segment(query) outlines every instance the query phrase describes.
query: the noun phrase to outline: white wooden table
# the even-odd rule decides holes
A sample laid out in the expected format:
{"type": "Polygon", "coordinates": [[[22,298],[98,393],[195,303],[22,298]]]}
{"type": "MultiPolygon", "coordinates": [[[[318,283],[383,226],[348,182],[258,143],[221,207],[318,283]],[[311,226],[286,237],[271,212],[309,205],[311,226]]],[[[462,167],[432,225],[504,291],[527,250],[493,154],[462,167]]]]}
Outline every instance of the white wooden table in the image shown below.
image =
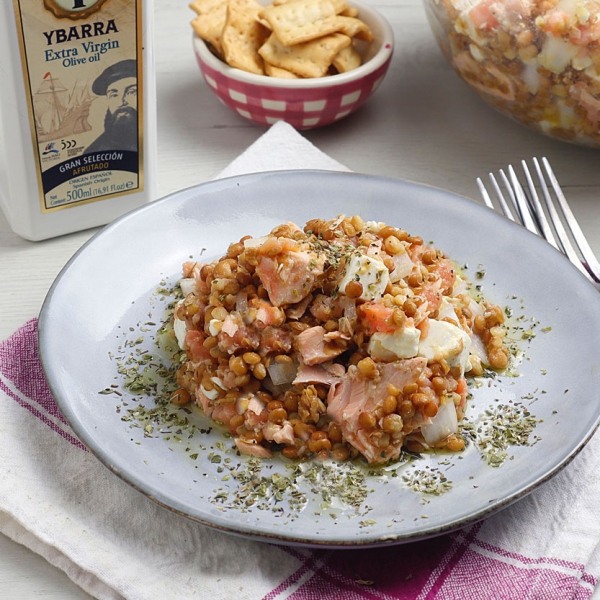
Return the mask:
{"type": "MultiPolygon", "coordinates": [[[[324,152],[354,171],[427,183],[479,200],[475,178],[533,156],[548,157],[595,251],[600,255],[600,152],[557,142],[521,127],[487,107],[454,73],[445,62],[430,31],[420,0],[371,0],[391,22],[396,36],[396,49],[388,76],[374,97],[359,112],[336,125],[303,134],[324,152]]],[[[158,110],[158,196],[211,179],[265,131],[235,115],[217,101],[202,80],[191,49],[191,12],[185,0],[155,0],[158,110]]],[[[4,216],[0,212],[0,339],[7,337],[30,318],[36,317],[52,281],[73,253],[95,232],[87,231],[37,243],[27,242],[11,232],[4,216]]],[[[23,547],[0,535],[0,598],[26,600],[42,597],[48,600],[82,600],[89,597],[57,569],[23,547]]]]}

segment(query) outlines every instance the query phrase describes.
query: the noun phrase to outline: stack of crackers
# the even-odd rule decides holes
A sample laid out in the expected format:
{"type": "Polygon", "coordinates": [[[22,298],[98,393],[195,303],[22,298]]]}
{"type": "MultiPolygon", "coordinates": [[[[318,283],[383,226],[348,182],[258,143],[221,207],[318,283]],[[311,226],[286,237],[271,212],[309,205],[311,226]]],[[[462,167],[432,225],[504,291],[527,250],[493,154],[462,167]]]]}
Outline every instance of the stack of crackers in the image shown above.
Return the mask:
{"type": "Polygon", "coordinates": [[[195,0],[189,5],[198,15],[191,23],[198,36],[208,43],[214,53],[232,67],[260,75],[288,78],[312,78],[346,72],[361,65],[361,57],[355,48],[355,40],[362,40],[369,43],[373,41],[373,34],[369,26],[359,19],[357,9],[349,7],[345,0],[275,0],[270,6],[263,6],[255,0],[195,0]]]}

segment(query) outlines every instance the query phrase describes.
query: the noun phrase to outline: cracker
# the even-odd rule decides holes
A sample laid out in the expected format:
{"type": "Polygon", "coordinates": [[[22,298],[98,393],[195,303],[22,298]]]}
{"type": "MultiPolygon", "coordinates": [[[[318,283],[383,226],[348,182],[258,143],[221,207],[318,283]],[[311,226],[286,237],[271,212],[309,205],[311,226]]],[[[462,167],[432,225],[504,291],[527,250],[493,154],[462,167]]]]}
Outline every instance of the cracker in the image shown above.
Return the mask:
{"type": "Polygon", "coordinates": [[[258,51],[265,61],[273,65],[290,71],[301,77],[322,77],[326,75],[334,57],[344,48],[351,44],[351,39],[345,35],[337,33],[325,36],[315,40],[290,46],[283,45],[273,33],[258,51]]]}
{"type": "Polygon", "coordinates": [[[207,14],[218,8],[223,5],[227,5],[227,0],[195,0],[188,6],[193,10],[199,15],[207,14]]]}
{"type": "Polygon", "coordinates": [[[332,3],[336,14],[340,14],[351,9],[345,0],[331,0],[332,3]]]}
{"type": "Polygon", "coordinates": [[[221,39],[224,59],[230,66],[260,75],[264,74],[263,61],[257,51],[267,39],[268,31],[257,20],[258,13],[262,10],[262,6],[255,0],[228,0],[226,20],[221,39]]]}
{"type": "Polygon", "coordinates": [[[197,35],[212,46],[221,57],[223,53],[221,39],[223,30],[225,25],[227,9],[227,4],[225,3],[208,13],[197,16],[191,23],[192,26],[197,35]]]}
{"type": "Polygon", "coordinates": [[[280,68],[270,64],[266,62],[264,64],[265,74],[272,77],[284,78],[291,79],[295,79],[299,78],[299,76],[285,69],[280,68]]]}
{"type": "Polygon", "coordinates": [[[269,31],[273,31],[270,23],[259,14],[259,15],[256,16],[256,20],[266,29],[269,31]]]}
{"type": "Polygon", "coordinates": [[[353,17],[358,17],[359,12],[357,8],[353,7],[349,7],[344,10],[340,11],[339,15],[353,17]]]}
{"type": "Polygon", "coordinates": [[[332,0],[289,0],[283,4],[269,6],[260,13],[260,18],[268,21],[280,42],[285,46],[289,46],[309,41],[335,32],[338,26],[335,20],[337,7],[332,0]]]}
{"type": "Polygon", "coordinates": [[[335,18],[338,25],[337,31],[353,38],[355,37],[370,43],[375,39],[369,25],[358,19],[353,17],[337,15],[335,18]]]}
{"type": "Polygon", "coordinates": [[[355,69],[361,65],[361,56],[351,44],[342,49],[332,60],[333,65],[340,74],[355,69]]]}

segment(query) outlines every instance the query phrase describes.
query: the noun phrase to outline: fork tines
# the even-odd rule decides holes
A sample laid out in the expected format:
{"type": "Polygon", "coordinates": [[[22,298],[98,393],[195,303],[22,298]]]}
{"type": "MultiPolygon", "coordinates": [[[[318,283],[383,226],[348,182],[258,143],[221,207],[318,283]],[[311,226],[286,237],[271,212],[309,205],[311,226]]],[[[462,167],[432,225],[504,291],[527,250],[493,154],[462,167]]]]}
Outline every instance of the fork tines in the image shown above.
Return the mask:
{"type": "MultiPolygon", "coordinates": [[[[543,207],[528,166],[524,159],[521,163],[525,177],[527,190],[521,184],[513,167],[508,165],[508,177],[503,170],[499,171],[500,178],[506,192],[506,196],[493,173],[489,175],[498,203],[503,214],[510,219],[524,226],[530,231],[544,238],[557,249],[567,255],[570,261],[590,279],[600,283],[600,266],[572,212],[547,159],[543,157],[542,163],[556,199],[553,201],[546,179],[537,159],[533,157],[533,162],[544,201],[543,207]],[[579,249],[578,253],[575,246],[579,249]]],[[[486,206],[495,209],[494,204],[481,179],[477,178],[477,183],[486,206]]]]}

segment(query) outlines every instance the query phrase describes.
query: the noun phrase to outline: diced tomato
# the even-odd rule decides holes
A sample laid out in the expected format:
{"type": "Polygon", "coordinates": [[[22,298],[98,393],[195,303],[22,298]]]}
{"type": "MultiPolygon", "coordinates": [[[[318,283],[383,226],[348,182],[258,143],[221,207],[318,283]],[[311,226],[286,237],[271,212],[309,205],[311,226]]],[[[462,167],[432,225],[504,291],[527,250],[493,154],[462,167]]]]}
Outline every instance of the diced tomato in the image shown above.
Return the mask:
{"type": "Polygon", "coordinates": [[[468,391],[468,388],[466,379],[464,376],[458,379],[458,385],[456,389],[456,393],[458,393],[461,397],[461,402],[459,406],[462,408],[465,408],[468,391]]]}
{"type": "Polygon", "coordinates": [[[492,5],[496,4],[496,0],[484,0],[474,6],[469,12],[469,16],[474,25],[479,29],[493,29],[499,26],[499,22],[490,10],[492,5]]]}
{"type": "Polygon", "coordinates": [[[430,313],[440,308],[442,302],[443,296],[440,290],[439,280],[431,284],[426,285],[421,293],[422,296],[426,299],[428,303],[427,308],[429,313],[430,313]]]}
{"type": "Polygon", "coordinates": [[[443,294],[450,294],[456,281],[456,268],[450,259],[443,258],[438,261],[436,271],[442,280],[441,290],[443,294]]]}
{"type": "Polygon", "coordinates": [[[211,360],[211,356],[209,350],[204,345],[205,338],[201,331],[193,330],[188,330],[185,339],[185,344],[188,356],[192,362],[200,362],[206,360],[211,360]]]}
{"type": "Polygon", "coordinates": [[[365,328],[371,334],[376,332],[387,333],[392,333],[399,328],[394,324],[392,319],[393,313],[393,309],[381,304],[374,302],[367,302],[357,306],[357,313],[364,322],[365,328]]]}

